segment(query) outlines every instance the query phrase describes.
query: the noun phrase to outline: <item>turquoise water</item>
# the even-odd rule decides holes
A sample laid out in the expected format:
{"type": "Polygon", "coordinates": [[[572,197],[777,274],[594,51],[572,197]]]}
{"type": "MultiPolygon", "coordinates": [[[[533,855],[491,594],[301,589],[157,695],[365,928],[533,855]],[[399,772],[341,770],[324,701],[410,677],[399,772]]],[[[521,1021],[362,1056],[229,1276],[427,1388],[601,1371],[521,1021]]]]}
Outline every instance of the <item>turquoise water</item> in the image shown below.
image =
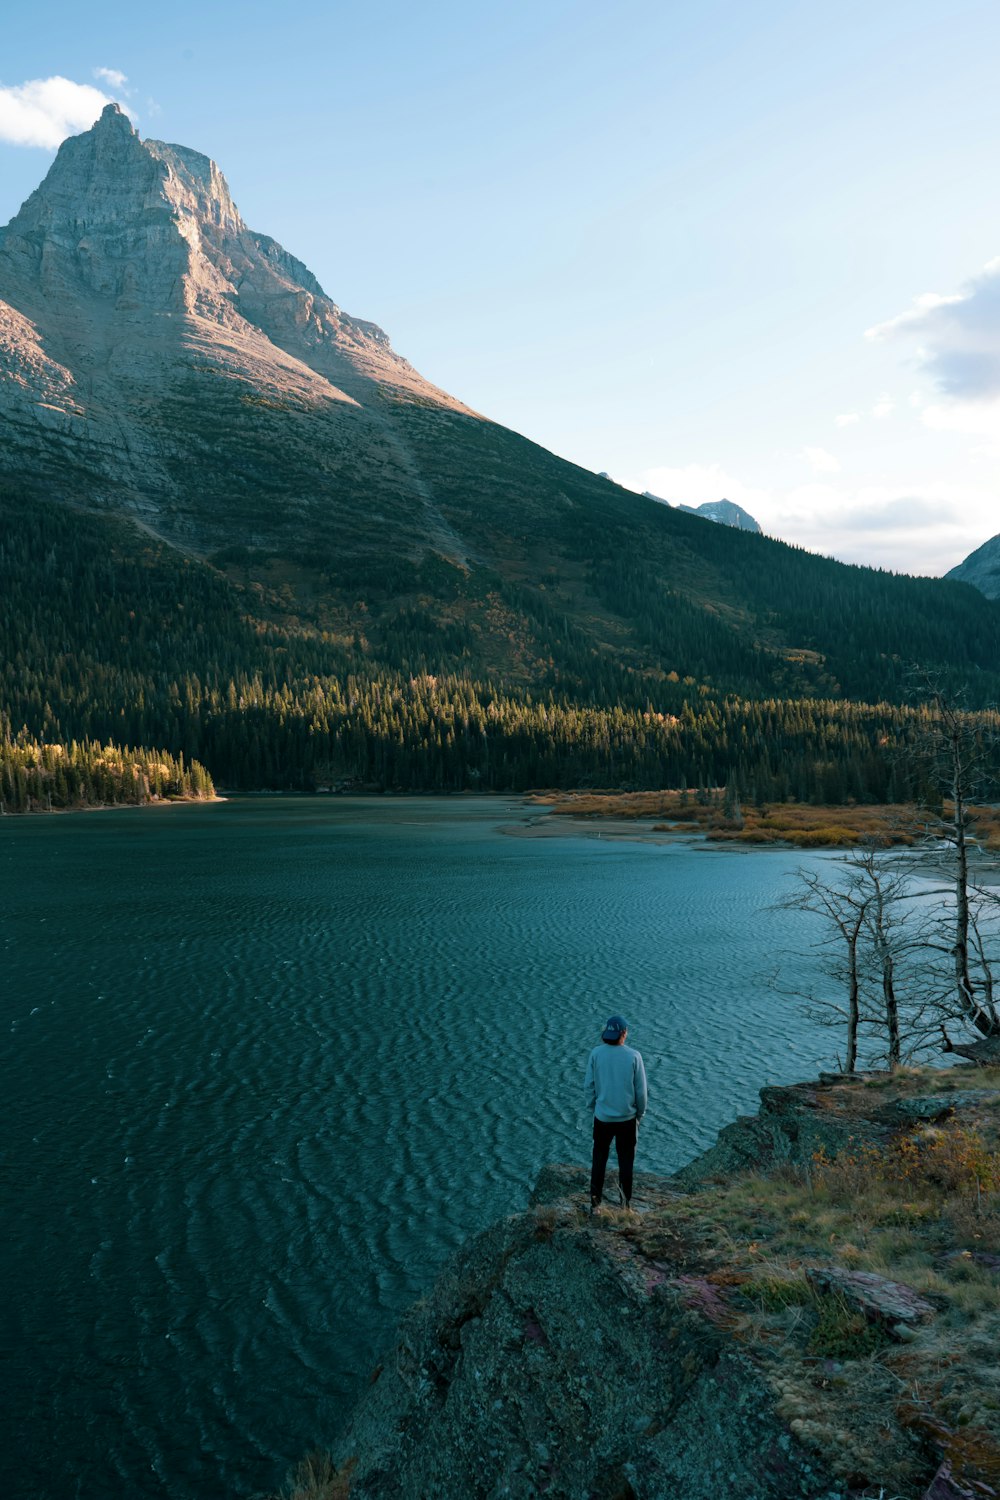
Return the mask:
{"type": "Polygon", "coordinates": [[[719,1126],[753,1107],[762,1084],[798,1079],[829,1063],[833,1044],[767,984],[781,948],[805,946],[801,917],[769,910],[796,866],[826,857],[576,838],[508,837],[536,814],[498,799],[250,799],[224,804],[0,821],[2,995],[3,1393],[7,1437],[0,1447],[0,1495],[36,1500],[245,1497],[280,1484],[291,1461],[331,1439],[403,1310],[468,1234],[523,1204],[544,1161],[589,1159],[589,1125],[580,1102],[583,1065],[606,1013],[623,1011],[648,1068],[651,1099],[637,1166],[670,1171],[710,1142],[719,1126]]]}

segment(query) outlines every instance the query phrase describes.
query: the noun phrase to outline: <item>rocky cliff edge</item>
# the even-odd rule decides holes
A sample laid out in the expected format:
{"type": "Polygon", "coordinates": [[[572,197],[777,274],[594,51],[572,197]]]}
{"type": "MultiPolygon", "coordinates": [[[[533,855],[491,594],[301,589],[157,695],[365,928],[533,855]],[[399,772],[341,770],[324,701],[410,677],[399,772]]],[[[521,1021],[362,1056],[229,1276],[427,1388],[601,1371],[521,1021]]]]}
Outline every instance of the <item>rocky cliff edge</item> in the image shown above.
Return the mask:
{"type": "Polygon", "coordinates": [[[640,1174],[635,1191],[640,1212],[587,1216],[584,1169],[558,1166],[544,1170],[528,1209],[491,1227],[467,1245],[425,1299],[411,1309],[329,1464],[313,1464],[292,1491],[299,1498],[571,1497],[575,1500],[859,1500],[984,1500],[1000,1494],[1000,1211],[1000,1071],[960,1067],[853,1079],[824,1074],[816,1083],[762,1090],[760,1113],[726,1128],[713,1149],[672,1178],[640,1174]]]}

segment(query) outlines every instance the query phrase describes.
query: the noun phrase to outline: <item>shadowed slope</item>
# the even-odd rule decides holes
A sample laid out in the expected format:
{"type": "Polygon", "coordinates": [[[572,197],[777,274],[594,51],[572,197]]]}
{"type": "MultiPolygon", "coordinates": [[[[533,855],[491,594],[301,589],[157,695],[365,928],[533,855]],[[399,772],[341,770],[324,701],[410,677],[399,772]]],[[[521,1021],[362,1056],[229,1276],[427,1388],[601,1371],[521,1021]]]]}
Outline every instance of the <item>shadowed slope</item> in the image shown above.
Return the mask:
{"type": "Polygon", "coordinates": [[[989,599],[1000,599],[1000,536],[995,536],[978,548],[947,574],[947,578],[971,584],[989,599]]]}
{"type": "MultiPolygon", "coordinates": [[[[317,632],[374,670],[450,672],[564,695],[572,701],[672,711],[726,694],[899,699],[912,661],[940,670],[975,706],[1000,697],[1000,611],[969,588],[844,566],[634,495],[478,415],[419,376],[374,324],[345,315],[301,262],[244,223],[216,164],[189,148],[140,139],[115,105],[90,131],[64,142],[46,178],[0,236],[0,474],[19,529],[31,525],[27,502],[122,514],[140,525],[139,553],[152,533],[192,560],[223,572],[232,588],[201,624],[210,635],[221,628],[218,610],[269,621],[315,661],[317,632]]],[[[22,679],[7,702],[34,701],[22,679]]],[[[69,610],[77,621],[91,605],[81,595],[69,610]]]]}

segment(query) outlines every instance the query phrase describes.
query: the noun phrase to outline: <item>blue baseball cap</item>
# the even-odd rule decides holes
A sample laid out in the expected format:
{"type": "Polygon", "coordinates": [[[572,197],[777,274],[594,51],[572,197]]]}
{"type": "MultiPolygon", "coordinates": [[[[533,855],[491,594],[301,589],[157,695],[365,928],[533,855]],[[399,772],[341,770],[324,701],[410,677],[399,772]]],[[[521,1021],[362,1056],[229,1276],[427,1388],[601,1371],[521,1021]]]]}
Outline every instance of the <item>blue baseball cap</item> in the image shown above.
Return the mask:
{"type": "Polygon", "coordinates": [[[628,1029],[628,1025],[625,1019],[619,1015],[613,1015],[608,1020],[602,1034],[602,1040],[609,1042],[616,1042],[628,1029]]]}

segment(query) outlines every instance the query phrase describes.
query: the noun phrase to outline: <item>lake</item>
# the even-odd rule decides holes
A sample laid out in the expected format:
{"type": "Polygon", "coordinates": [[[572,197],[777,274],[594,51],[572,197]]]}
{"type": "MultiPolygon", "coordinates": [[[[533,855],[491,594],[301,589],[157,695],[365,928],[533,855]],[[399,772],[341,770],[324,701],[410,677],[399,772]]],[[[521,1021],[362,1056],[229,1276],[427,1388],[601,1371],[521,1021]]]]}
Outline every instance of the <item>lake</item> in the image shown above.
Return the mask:
{"type": "Polygon", "coordinates": [[[329,1443],[405,1308],[467,1235],[524,1204],[542,1163],[589,1159],[589,1121],[581,1104],[583,1066],[607,1013],[622,1011],[648,1069],[651,1105],[641,1135],[637,1167],[669,1172],[711,1142],[720,1125],[754,1109],[761,1085],[809,1077],[832,1062],[836,1039],[804,1019],[768,982],[781,950],[807,947],[806,918],[770,909],[799,868],[830,856],[567,836],[521,837],[539,811],[502,799],[263,799],[0,821],[2,987],[3,1397],[7,1431],[0,1449],[0,1493],[12,1500],[204,1500],[274,1489],[304,1451],[329,1443]]]}

